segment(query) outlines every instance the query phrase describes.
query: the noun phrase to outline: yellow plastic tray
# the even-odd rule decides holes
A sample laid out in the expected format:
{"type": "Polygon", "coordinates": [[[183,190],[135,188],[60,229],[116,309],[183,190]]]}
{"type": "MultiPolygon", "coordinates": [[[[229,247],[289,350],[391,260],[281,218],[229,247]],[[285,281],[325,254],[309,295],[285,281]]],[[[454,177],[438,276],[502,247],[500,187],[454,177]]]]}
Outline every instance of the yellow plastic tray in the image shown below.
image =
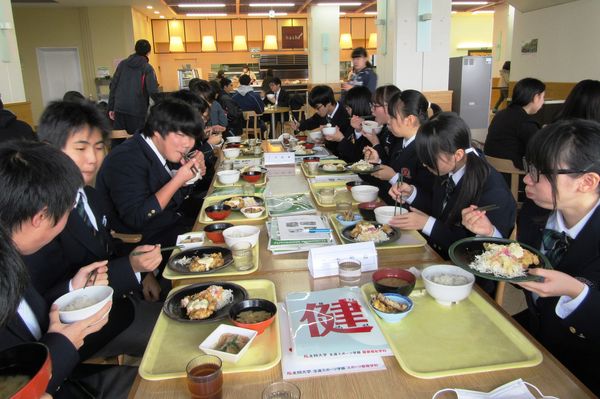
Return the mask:
{"type": "MultiPolygon", "coordinates": [[[[241,178],[241,175],[240,178],[237,183],[229,184],[223,184],[219,182],[218,178],[214,178],[214,187],[238,187],[247,182],[241,178]]],[[[263,186],[267,183],[266,173],[263,173],[263,174],[259,180],[255,183],[249,183],[257,186],[263,186]]]]}
{"type": "MultiPolygon", "coordinates": [[[[194,278],[194,279],[205,278],[213,279],[218,277],[247,275],[253,273],[259,269],[259,245],[255,245],[253,248],[253,267],[248,270],[242,271],[238,271],[232,263],[231,265],[212,273],[195,273],[185,274],[179,273],[168,267],[166,267],[163,273],[163,277],[170,280],[180,280],[194,278]]],[[[176,255],[181,250],[177,249],[173,251],[172,256],[176,255]]],[[[212,245],[226,247],[225,245],[213,244],[209,242],[207,245],[214,246],[212,245]]]]}
{"type": "MultiPolygon", "coordinates": [[[[353,172],[345,171],[332,173],[322,172],[321,170],[317,170],[314,174],[309,171],[304,162],[302,162],[301,167],[304,174],[307,178],[311,178],[317,176],[332,176],[348,174],[354,174],[353,172]]],[[[340,159],[328,159],[326,160],[321,160],[319,164],[332,163],[339,163],[347,166],[347,163],[340,159]]]]}
{"type": "MultiPolygon", "coordinates": [[[[385,322],[373,313],[385,337],[402,369],[412,376],[427,379],[482,372],[537,366],[542,360],[542,354],[508,319],[501,314],[477,292],[473,291],[468,298],[453,306],[445,306],[437,303],[432,297],[425,293],[422,280],[419,279],[411,298],[414,303],[413,311],[398,323],[385,322]]],[[[369,302],[370,294],[376,292],[371,282],[360,287],[365,298],[369,302]]]]}
{"type": "MultiPolygon", "coordinates": [[[[377,249],[380,250],[404,248],[412,248],[421,247],[425,245],[427,241],[422,237],[420,233],[415,230],[400,230],[400,238],[395,241],[388,242],[377,245],[377,249]]],[[[329,217],[330,222],[333,227],[338,239],[342,243],[350,243],[342,237],[342,232],[346,227],[337,221],[336,217],[336,213],[331,213],[329,217]]]]}
{"type": "MultiPolygon", "coordinates": [[[[266,200],[265,203],[265,212],[260,217],[251,219],[246,217],[239,211],[233,211],[226,219],[220,220],[214,220],[210,218],[206,215],[205,209],[209,206],[220,202],[224,199],[233,196],[231,195],[225,195],[227,196],[211,197],[206,197],[203,204],[201,211],[198,218],[199,223],[205,224],[209,224],[223,222],[236,224],[237,223],[242,223],[260,221],[268,219],[268,209],[266,209],[266,200]]],[[[255,194],[254,196],[263,198],[261,195],[255,194]]],[[[237,195],[240,196],[244,195],[237,195]]]]}
{"type": "Polygon", "coordinates": [[[309,188],[315,201],[320,207],[327,208],[335,208],[337,202],[350,202],[354,205],[359,204],[352,197],[351,193],[347,190],[345,181],[338,181],[334,182],[329,182],[309,183],[309,188]],[[333,204],[323,204],[320,200],[318,193],[319,189],[320,190],[324,188],[333,188],[335,191],[335,196],[333,204]]]}
{"type": "MultiPolygon", "coordinates": [[[[220,324],[231,324],[227,319],[205,324],[178,322],[171,319],[161,313],[158,319],[139,367],[139,374],[144,379],[154,381],[186,377],[186,365],[192,359],[202,354],[198,345],[220,324]]],[[[278,320],[274,320],[272,325],[267,328],[263,334],[258,335],[246,353],[237,363],[223,362],[223,374],[261,371],[269,369],[277,365],[281,359],[280,336],[278,325],[278,320]]],[[[238,281],[234,282],[244,287],[248,292],[250,298],[263,298],[275,303],[277,303],[274,283],[269,280],[260,279],[238,281]]],[[[173,289],[170,294],[182,288],[173,289]]]]}

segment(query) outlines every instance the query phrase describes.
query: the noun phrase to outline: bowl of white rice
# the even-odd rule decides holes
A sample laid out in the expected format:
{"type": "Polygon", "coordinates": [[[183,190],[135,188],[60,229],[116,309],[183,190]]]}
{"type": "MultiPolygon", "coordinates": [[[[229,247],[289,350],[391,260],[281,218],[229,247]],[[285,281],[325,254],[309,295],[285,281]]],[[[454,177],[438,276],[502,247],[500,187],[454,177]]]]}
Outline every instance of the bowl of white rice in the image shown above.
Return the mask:
{"type": "Polygon", "coordinates": [[[88,287],[72,291],[58,298],[54,303],[58,305],[59,309],[59,315],[61,322],[68,324],[85,319],[97,313],[106,303],[112,299],[113,293],[113,289],[108,286],[88,286],[88,287]]]}
{"type": "Polygon", "coordinates": [[[467,271],[457,266],[451,265],[434,265],[428,267],[423,270],[421,276],[424,282],[425,288],[428,294],[434,298],[437,302],[443,305],[451,305],[459,302],[468,297],[472,290],[473,285],[475,281],[475,276],[467,271]]]}

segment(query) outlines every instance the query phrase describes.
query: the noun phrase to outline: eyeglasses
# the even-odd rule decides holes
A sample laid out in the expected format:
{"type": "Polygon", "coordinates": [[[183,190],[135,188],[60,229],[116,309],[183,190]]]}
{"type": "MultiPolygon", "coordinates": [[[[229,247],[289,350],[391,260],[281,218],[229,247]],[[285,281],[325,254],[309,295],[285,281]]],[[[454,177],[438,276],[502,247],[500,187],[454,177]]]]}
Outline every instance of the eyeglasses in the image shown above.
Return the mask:
{"type": "Polygon", "coordinates": [[[527,161],[524,156],[522,160],[523,162],[524,170],[526,174],[530,176],[534,183],[539,183],[540,175],[548,175],[571,174],[580,174],[588,172],[587,168],[583,170],[571,169],[557,169],[548,171],[544,170],[540,170],[531,163],[527,161]]]}
{"type": "Polygon", "coordinates": [[[372,103],[371,106],[372,109],[375,109],[381,107],[385,107],[385,105],[384,104],[372,103]]]}

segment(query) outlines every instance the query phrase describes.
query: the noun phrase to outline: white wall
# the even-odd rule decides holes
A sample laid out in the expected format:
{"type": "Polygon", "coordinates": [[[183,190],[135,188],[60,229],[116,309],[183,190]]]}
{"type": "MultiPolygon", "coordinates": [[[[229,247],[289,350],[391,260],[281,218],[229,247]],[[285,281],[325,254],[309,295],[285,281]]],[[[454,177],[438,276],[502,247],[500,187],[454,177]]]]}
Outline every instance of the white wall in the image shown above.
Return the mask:
{"type": "Polygon", "coordinates": [[[502,3],[494,8],[495,11],[493,25],[493,65],[492,70],[495,77],[499,77],[499,71],[505,61],[511,60],[512,53],[513,35],[514,17],[515,9],[507,3],[502,3]]]}
{"type": "Polygon", "coordinates": [[[450,57],[468,56],[468,49],[473,49],[488,48],[492,46],[492,42],[494,27],[494,14],[475,14],[464,12],[451,14],[450,49],[450,57]]]}
{"type": "Polygon", "coordinates": [[[600,0],[580,0],[574,2],[526,13],[515,11],[511,72],[511,81],[515,81],[528,76],[535,77],[543,81],[560,82],[576,82],[585,78],[600,79],[600,54],[598,43],[600,36],[600,0]],[[535,38],[538,38],[538,52],[531,54],[521,54],[521,44],[535,38]]]}
{"type": "Polygon", "coordinates": [[[10,0],[0,0],[0,23],[9,24],[9,29],[4,29],[0,30],[0,93],[3,103],[22,102],[26,100],[21,67],[12,11],[12,6],[10,0]]]}
{"type": "MultiPolygon", "coordinates": [[[[417,18],[418,0],[404,0],[400,1],[388,0],[378,0],[378,19],[385,19],[387,30],[387,53],[378,58],[378,67],[379,85],[394,84],[404,90],[410,88],[425,91],[448,90],[448,77],[450,40],[451,8],[450,0],[433,0],[432,12],[431,51],[417,52],[417,18]],[[387,12],[382,11],[387,8],[387,12]]],[[[385,29],[379,26],[379,37],[383,34],[385,29]]]]}

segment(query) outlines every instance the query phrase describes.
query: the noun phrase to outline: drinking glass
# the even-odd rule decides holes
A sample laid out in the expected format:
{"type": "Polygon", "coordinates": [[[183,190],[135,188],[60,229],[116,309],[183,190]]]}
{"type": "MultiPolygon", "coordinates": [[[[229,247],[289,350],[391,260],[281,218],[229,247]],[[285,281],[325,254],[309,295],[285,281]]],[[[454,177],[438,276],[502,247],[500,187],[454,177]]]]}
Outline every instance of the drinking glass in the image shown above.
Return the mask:
{"type": "Polygon", "coordinates": [[[355,286],[359,284],[361,279],[361,262],[353,258],[349,258],[345,259],[338,259],[339,275],[339,279],[342,286],[355,286]]]}
{"type": "Polygon", "coordinates": [[[262,399],[301,399],[301,394],[300,389],[295,385],[291,383],[284,381],[280,381],[271,384],[264,389],[262,395],[262,399]]]}
{"type": "Polygon", "coordinates": [[[222,394],[223,377],[221,368],[222,364],[221,360],[217,356],[209,355],[203,355],[195,358],[190,361],[186,368],[188,389],[191,393],[191,397],[195,399],[222,399],[222,394]]]}
{"type": "Polygon", "coordinates": [[[250,242],[244,242],[239,242],[232,245],[231,248],[235,268],[240,271],[243,271],[251,269],[253,265],[253,257],[252,246],[250,242]]]}

